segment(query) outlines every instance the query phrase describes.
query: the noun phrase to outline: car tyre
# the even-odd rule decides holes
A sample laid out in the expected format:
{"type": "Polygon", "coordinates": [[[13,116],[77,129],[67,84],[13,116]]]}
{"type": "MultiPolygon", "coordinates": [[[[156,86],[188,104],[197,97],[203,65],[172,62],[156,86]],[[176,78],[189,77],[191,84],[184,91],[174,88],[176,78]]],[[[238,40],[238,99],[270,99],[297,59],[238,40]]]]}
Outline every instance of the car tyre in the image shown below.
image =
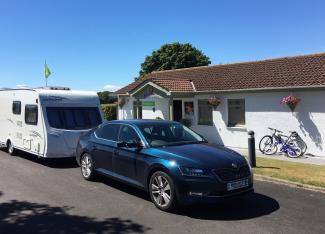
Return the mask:
{"type": "Polygon", "coordinates": [[[177,205],[177,200],[176,196],[174,183],[171,177],[166,173],[161,171],[157,171],[151,176],[149,184],[149,190],[151,199],[155,206],[159,209],[165,211],[170,211],[174,209],[177,205]]]}
{"type": "Polygon", "coordinates": [[[81,173],[84,179],[90,181],[94,180],[96,176],[96,174],[94,170],[94,165],[93,160],[91,155],[87,153],[86,153],[81,156],[80,164],[81,166],[81,173]]]}
{"type": "Polygon", "coordinates": [[[16,151],[11,141],[8,141],[7,144],[7,152],[12,156],[14,156],[16,151]]]}

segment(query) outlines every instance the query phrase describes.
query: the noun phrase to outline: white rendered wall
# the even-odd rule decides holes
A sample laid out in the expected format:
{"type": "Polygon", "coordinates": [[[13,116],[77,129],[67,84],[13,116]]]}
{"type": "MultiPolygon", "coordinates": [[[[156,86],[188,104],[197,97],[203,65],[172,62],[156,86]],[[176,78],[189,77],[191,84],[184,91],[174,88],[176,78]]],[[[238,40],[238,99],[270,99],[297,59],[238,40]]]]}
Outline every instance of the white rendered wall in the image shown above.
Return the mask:
{"type": "Polygon", "coordinates": [[[133,101],[135,101],[135,99],[131,97],[127,97],[126,99],[125,97],[126,102],[123,106],[122,108],[118,107],[118,118],[119,120],[130,119],[134,119],[133,110],[133,101]]]}
{"type": "MultiPolygon", "coordinates": [[[[204,136],[208,141],[227,146],[241,148],[247,148],[247,132],[251,130],[255,131],[256,147],[258,147],[259,140],[266,134],[271,134],[267,127],[271,127],[279,129],[288,134],[288,131],[297,131],[302,138],[307,144],[308,148],[307,153],[325,157],[324,140],[325,142],[325,91],[296,91],[291,93],[287,91],[281,92],[237,93],[218,94],[210,95],[197,95],[193,98],[179,99],[185,101],[194,101],[194,113],[192,129],[204,136]],[[222,99],[222,103],[213,112],[213,126],[197,125],[198,115],[198,99],[206,99],[212,96],[216,96],[222,99]],[[240,98],[245,99],[245,110],[246,126],[242,127],[227,127],[228,118],[227,99],[235,99],[240,98]],[[281,98],[291,94],[301,99],[294,112],[292,113],[288,106],[280,104],[281,98]]],[[[143,119],[154,119],[157,117],[164,119],[168,119],[169,108],[168,99],[157,99],[155,107],[156,111],[152,112],[152,107],[143,108],[143,119]]],[[[129,100],[119,111],[119,119],[133,119],[133,99],[129,100]]],[[[184,108],[183,104],[183,117],[185,117],[184,108]]],[[[174,100],[179,100],[175,97],[174,100]]]]}
{"type": "MultiPolygon", "coordinates": [[[[266,134],[271,134],[267,127],[273,127],[289,134],[288,131],[297,131],[302,138],[307,144],[308,148],[307,153],[321,156],[325,156],[324,142],[325,138],[325,91],[300,91],[291,93],[301,99],[294,112],[292,113],[288,106],[280,104],[281,98],[290,94],[290,92],[250,93],[241,93],[216,95],[224,101],[213,112],[213,126],[203,126],[195,124],[192,128],[207,138],[209,141],[231,147],[247,148],[247,131],[251,130],[255,131],[256,147],[258,147],[259,140],[266,134]],[[246,120],[246,126],[243,128],[227,127],[228,118],[227,103],[227,99],[234,98],[245,98],[246,120]]],[[[195,97],[195,113],[198,114],[197,100],[207,98],[213,95],[199,95],[195,97]]]]}
{"type": "Polygon", "coordinates": [[[170,119],[168,118],[169,110],[169,103],[168,99],[158,98],[151,98],[147,99],[141,99],[142,102],[149,101],[155,102],[155,106],[145,106],[142,107],[142,118],[145,119],[155,119],[159,117],[159,118],[164,119],[170,119]],[[155,110],[154,112],[153,107],[155,108],[155,110]]]}

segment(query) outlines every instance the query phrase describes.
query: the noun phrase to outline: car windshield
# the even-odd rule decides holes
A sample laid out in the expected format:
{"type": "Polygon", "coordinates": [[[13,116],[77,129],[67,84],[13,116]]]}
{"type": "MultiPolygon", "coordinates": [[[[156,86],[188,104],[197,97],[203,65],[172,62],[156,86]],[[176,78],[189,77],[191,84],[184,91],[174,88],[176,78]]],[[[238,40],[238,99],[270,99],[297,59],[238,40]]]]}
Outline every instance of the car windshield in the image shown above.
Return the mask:
{"type": "Polygon", "coordinates": [[[158,122],[156,123],[143,123],[138,126],[144,136],[149,144],[153,147],[160,147],[173,145],[190,144],[201,143],[206,141],[202,137],[188,128],[180,124],[171,122],[158,122]]]}

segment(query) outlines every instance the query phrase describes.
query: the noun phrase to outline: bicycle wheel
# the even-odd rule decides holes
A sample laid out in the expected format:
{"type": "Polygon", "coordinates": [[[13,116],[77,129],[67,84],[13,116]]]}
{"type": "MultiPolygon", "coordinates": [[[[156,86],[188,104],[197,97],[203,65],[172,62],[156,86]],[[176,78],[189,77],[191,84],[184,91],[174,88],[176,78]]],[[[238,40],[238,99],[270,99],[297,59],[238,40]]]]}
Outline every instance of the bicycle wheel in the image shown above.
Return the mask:
{"type": "Polygon", "coordinates": [[[273,137],[269,135],[265,135],[260,141],[259,146],[260,151],[264,154],[268,155],[272,155],[276,153],[277,151],[277,149],[276,142],[273,142],[273,137]]]}
{"type": "Polygon", "coordinates": [[[296,150],[300,154],[296,157],[300,157],[305,154],[306,150],[307,150],[307,146],[305,142],[303,140],[299,139],[293,139],[289,140],[288,144],[296,150]],[[298,148],[298,151],[297,150],[298,148]]]}
{"type": "Polygon", "coordinates": [[[299,147],[295,141],[288,143],[290,147],[290,148],[287,149],[286,156],[290,158],[297,158],[301,156],[302,156],[302,151],[300,147],[299,147]]]}

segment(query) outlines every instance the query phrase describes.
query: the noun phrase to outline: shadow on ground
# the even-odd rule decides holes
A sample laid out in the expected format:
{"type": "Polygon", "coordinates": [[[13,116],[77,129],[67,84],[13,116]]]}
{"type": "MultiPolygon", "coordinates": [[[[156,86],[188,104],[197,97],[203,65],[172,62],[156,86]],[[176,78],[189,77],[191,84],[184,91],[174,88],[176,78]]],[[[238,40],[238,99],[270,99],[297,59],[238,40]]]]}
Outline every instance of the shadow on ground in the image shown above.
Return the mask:
{"type": "Polygon", "coordinates": [[[72,209],[71,207],[54,207],[47,204],[31,203],[32,202],[12,200],[8,202],[0,204],[0,233],[115,233],[144,233],[151,229],[145,227],[130,220],[125,220],[118,218],[111,218],[103,220],[99,220],[89,217],[69,214],[68,211],[72,209]]]}
{"type": "MultiPolygon", "coordinates": [[[[279,203],[274,199],[268,196],[258,193],[252,193],[241,197],[228,199],[212,204],[198,204],[194,205],[182,206],[171,213],[178,215],[186,216],[197,219],[210,220],[242,220],[255,218],[270,214],[280,209],[279,203]]],[[[103,183],[109,186],[128,194],[131,196],[136,196],[140,198],[152,202],[148,193],[142,190],[132,187],[120,182],[104,177],[99,177],[95,182],[103,183]]],[[[153,204],[152,203],[152,208],[156,209],[153,204]]]]}
{"type": "Polygon", "coordinates": [[[274,199],[268,196],[261,194],[257,193],[253,193],[240,198],[234,198],[229,200],[221,201],[216,204],[210,205],[205,204],[203,205],[194,205],[190,207],[183,207],[176,212],[176,214],[183,215],[193,218],[197,219],[212,220],[242,220],[256,218],[262,216],[267,215],[276,211],[280,208],[279,203],[274,199]]]}
{"type": "Polygon", "coordinates": [[[98,175],[95,180],[95,182],[97,182],[102,183],[108,186],[118,190],[125,193],[129,194],[131,196],[135,196],[140,198],[151,202],[151,200],[149,194],[149,193],[143,190],[129,185],[107,177],[98,175]]]}
{"type": "MultiPolygon", "coordinates": [[[[21,151],[17,151],[14,156],[10,156],[8,153],[8,157],[18,157],[25,160],[46,166],[52,168],[61,169],[74,168],[78,167],[78,166],[74,157],[68,158],[41,158],[29,153],[21,151]]],[[[2,151],[5,151],[3,148],[2,151]]]]}

